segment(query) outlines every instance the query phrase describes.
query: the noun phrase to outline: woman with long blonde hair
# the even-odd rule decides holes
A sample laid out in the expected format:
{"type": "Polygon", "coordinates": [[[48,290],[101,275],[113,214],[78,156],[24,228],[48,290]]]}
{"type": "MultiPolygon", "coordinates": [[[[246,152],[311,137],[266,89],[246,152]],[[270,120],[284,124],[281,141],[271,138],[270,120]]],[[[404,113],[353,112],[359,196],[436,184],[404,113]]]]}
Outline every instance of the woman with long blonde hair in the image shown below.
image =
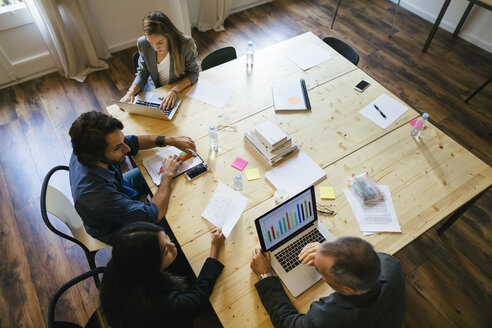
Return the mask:
{"type": "Polygon", "coordinates": [[[137,44],[138,50],[140,55],[137,70],[136,77],[128,91],[121,100],[125,102],[133,102],[135,95],[142,90],[149,91],[167,84],[176,83],[163,98],[161,106],[165,110],[173,107],[179,97],[180,92],[197,81],[200,67],[198,62],[196,46],[192,38],[179,31],[165,14],[157,11],[147,13],[142,22],[142,27],[144,35],[138,39],[137,44]]]}

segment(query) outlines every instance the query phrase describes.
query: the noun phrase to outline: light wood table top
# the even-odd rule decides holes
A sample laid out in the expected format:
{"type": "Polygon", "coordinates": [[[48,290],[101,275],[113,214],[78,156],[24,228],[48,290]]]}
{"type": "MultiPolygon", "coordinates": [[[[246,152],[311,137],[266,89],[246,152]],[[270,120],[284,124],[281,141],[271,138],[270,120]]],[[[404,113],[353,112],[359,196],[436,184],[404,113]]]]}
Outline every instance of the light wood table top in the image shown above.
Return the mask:
{"type": "MultiPolygon", "coordinates": [[[[124,121],[124,134],[173,134],[188,135],[194,138],[198,152],[210,167],[210,172],[192,182],[180,176],[173,181],[172,196],[166,217],[194,270],[197,274],[208,255],[210,246],[210,231],[215,227],[200,216],[220,181],[231,187],[233,177],[238,171],[230,166],[237,156],[249,161],[247,168],[259,168],[262,178],[248,182],[244,174],[244,193],[248,200],[247,207],[228,239],[219,260],[226,266],[218,280],[210,301],[225,327],[271,327],[271,322],[259,299],[254,287],[257,280],[249,267],[252,249],[259,246],[254,219],[274,207],[273,194],[275,189],[263,176],[271,167],[243,139],[244,132],[268,118],[279,124],[308,155],[326,171],[328,177],[317,185],[331,185],[335,187],[336,201],[321,201],[317,194],[318,202],[333,206],[336,212],[334,216],[320,215],[320,219],[334,236],[351,235],[360,236],[372,243],[377,250],[393,254],[416,238],[474,196],[492,184],[492,169],[429,123],[418,143],[409,135],[411,126],[407,123],[419,115],[411,108],[384,131],[357,112],[383,93],[401,101],[368,75],[335,56],[330,60],[306,72],[301,71],[284,56],[291,47],[299,47],[298,43],[320,41],[310,32],[255,53],[255,70],[261,65],[270,72],[250,85],[244,78],[244,59],[242,58],[203,72],[200,77],[233,86],[238,92],[223,109],[186,98],[174,122],[168,122],[122,113],[112,105],[107,111],[124,121]],[[403,233],[383,233],[363,237],[342,189],[347,187],[347,179],[367,170],[377,183],[389,185],[400,224],[403,233]],[[272,107],[270,81],[288,78],[304,78],[308,85],[312,111],[276,114],[272,107]],[[209,150],[207,126],[218,122],[223,125],[219,131],[219,149],[216,153],[209,150]],[[364,93],[357,93],[353,88],[363,78],[373,83],[364,93]],[[231,72],[237,71],[237,79],[231,72]]],[[[306,312],[312,302],[331,293],[329,286],[320,282],[292,301],[301,312],[306,312]]],[[[141,164],[142,159],[159,149],[140,151],[135,159],[153,192],[157,189],[141,164]]]]}
{"type": "MultiPolygon", "coordinates": [[[[120,111],[116,105],[107,107],[107,112],[122,121],[126,128],[134,134],[177,135],[186,135],[194,139],[207,134],[209,126],[213,124],[217,126],[219,130],[244,118],[259,112],[273,105],[271,86],[272,81],[290,79],[305,79],[308,90],[358,68],[310,32],[303,34],[272,46],[255,52],[255,59],[252,73],[247,73],[244,56],[200,73],[200,78],[236,90],[223,108],[207,104],[201,101],[183,96],[183,101],[174,118],[171,122],[158,119],[129,114],[120,111]],[[332,55],[331,59],[306,71],[302,70],[288,58],[289,55],[312,43],[328,51],[332,55]]],[[[156,90],[155,92],[165,93],[168,88],[164,87],[156,90]]]]}

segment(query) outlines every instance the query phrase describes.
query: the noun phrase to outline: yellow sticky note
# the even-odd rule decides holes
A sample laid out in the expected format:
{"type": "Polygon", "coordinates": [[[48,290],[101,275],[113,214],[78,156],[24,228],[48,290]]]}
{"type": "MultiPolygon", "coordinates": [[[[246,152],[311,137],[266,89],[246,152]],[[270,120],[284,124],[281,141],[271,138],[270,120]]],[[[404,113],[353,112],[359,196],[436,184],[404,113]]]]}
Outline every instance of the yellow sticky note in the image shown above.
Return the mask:
{"type": "Polygon", "coordinates": [[[321,199],[335,199],[334,188],[331,186],[321,186],[320,189],[321,199]]]}
{"type": "Polygon", "coordinates": [[[249,181],[261,178],[260,173],[258,168],[251,168],[253,169],[249,169],[245,170],[248,181],[249,181]]]}

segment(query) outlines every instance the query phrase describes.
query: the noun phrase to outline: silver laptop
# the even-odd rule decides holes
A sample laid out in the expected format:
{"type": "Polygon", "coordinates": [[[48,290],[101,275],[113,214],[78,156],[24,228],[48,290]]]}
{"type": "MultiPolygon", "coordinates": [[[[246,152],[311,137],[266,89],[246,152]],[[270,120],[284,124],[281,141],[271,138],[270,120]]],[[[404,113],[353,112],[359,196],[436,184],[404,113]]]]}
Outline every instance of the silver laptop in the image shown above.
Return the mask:
{"type": "Polygon", "coordinates": [[[298,260],[298,256],[303,247],[307,244],[313,242],[320,242],[333,239],[333,236],[328,231],[318,220],[314,189],[313,185],[256,219],[255,224],[263,252],[270,251],[271,253],[272,267],[290,292],[294,297],[298,296],[321,279],[321,276],[314,267],[302,264],[298,260]]]}
{"type": "Polygon", "coordinates": [[[180,105],[182,101],[182,98],[179,98],[173,108],[167,110],[159,109],[161,102],[162,94],[153,93],[149,92],[141,92],[135,100],[134,103],[129,103],[123,102],[116,100],[111,100],[116,104],[127,112],[134,114],[139,115],[157,118],[167,120],[172,120],[180,105]]]}

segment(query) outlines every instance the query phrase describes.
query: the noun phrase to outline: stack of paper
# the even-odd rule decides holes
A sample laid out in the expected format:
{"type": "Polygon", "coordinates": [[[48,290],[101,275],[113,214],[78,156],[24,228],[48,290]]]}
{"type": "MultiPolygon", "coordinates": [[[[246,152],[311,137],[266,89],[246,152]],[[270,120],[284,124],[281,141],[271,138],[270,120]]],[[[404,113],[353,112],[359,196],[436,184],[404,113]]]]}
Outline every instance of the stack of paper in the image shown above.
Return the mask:
{"type": "Polygon", "coordinates": [[[271,165],[278,162],[290,154],[296,151],[298,147],[286,133],[277,126],[274,122],[267,120],[251,130],[245,132],[245,138],[263,157],[271,165]]]}

